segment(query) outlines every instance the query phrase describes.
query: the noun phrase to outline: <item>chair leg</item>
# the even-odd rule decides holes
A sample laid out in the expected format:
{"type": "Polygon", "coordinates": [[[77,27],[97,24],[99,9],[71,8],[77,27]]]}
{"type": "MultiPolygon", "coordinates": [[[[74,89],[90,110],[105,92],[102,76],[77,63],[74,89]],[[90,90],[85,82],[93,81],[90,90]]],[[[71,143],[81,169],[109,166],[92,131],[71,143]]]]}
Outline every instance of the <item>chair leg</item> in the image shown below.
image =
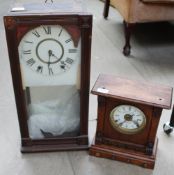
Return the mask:
{"type": "Polygon", "coordinates": [[[131,52],[130,39],[133,28],[135,24],[133,23],[127,23],[126,21],[122,22],[124,23],[124,27],[125,37],[125,46],[123,48],[123,53],[125,56],[129,56],[131,52]]]}
{"type": "Polygon", "coordinates": [[[169,135],[172,131],[173,133],[174,127],[174,106],[173,104],[172,114],[171,115],[170,122],[165,123],[163,126],[164,132],[169,135]]]}
{"type": "Polygon", "coordinates": [[[105,0],[104,10],[103,15],[105,19],[107,19],[109,11],[110,1],[111,0],[105,0]]]}

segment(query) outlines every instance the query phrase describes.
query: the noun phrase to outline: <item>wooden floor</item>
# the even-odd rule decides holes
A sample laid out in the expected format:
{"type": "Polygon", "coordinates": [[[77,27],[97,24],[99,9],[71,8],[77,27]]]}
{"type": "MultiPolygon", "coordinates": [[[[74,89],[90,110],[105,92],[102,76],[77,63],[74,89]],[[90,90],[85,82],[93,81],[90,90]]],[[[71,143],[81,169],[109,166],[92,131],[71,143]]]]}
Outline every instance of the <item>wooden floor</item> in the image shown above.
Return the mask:
{"type": "MultiPolygon", "coordinates": [[[[165,110],[163,111],[158,132],[159,143],[158,148],[156,165],[154,171],[116,161],[92,157],[88,155],[88,151],[72,152],[63,152],[36,154],[28,154],[22,155],[20,152],[20,137],[15,104],[8,57],[2,18],[1,19],[0,24],[0,40],[1,38],[0,51],[1,55],[0,62],[0,149],[0,175],[75,175],[88,175],[92,174],[97,175],[153,175],[173,174],[174,156],[174,133],[169,137],[164,134],[162,126],[165,122],[169,121],[171,110],[165,110]]],[[[103,3],[98,0],[86,0],[88,11],[93,14],[93,26],[92,49],[91,76],[91,89],[100,73],[110,74],[147,82],[150,82],[167,85],[174,87],[174,23],[167,23],[145,24],[137,25],[131,40],[132,50],[130,57],[123,56],[122,51],[124,43],[123,28],[122,19],[118,12],[111,7],[108,20],[104,20],[102,16],[103,8],[103,3]]],[[[95,134],[96,121],[97,100],[95,95],[90,95],[89,129],[90,137],[91,142],[95,134]]],[[[0,15],[3,16],[6,12],[12,0],[0,0],[0,15]]]]}

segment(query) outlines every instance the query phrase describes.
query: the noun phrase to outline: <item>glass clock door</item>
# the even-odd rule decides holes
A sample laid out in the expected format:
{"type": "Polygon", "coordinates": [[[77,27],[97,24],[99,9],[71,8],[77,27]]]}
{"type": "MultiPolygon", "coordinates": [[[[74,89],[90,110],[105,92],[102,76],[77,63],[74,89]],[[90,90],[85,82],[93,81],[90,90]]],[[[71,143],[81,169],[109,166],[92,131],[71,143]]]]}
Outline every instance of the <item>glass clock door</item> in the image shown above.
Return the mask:
{"type": "Polygon", "coordinates": [[[79,38],[78,44],[75,44],[69,32],[64,27],[57,25],[49,25],[45,26],[40,26],[31,30],[24,35],[18,47],[19,53],[23,86],[24,92],[25,92],[28,115],[28,126],[30,138],[37,139],[49,137],[72,136],[78,135],[80,126],[80,62],[81,64],[80,58],[81,54],[80,49],[81,46],[79,38]]]}

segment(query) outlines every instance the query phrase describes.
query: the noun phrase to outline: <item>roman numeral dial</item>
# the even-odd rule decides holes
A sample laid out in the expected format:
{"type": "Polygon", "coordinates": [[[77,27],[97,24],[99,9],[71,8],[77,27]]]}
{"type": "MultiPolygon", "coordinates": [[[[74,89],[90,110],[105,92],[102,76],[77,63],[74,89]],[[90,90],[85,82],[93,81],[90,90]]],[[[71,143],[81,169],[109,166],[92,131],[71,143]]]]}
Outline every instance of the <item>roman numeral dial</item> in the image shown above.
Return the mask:
{"type": "Polygon", "coordinates": [[[138,108],[134,106],[128,105],[121,105],[116,107],[111,111],[110,116],[110,122],[114,129],[122,133],[127,134],[135,134],[143,130],[146,125],[146,117],[144,113],[138,108]]]}
{"type": "Polygon", "coordinates": [[[32,70],[33,71],[39,76],[44,76],[53,77],[57,75],[60,75],[69,71],[71,71],[71,68],[80,64],[79,60],[80,62],[79,46],[77,47],[74,46],[74,42],[70,34],[66,29],[61,26],[57,25],[42,25],[31,30],[23,37],[19,45],[19,49],[21,64],[28,69],[32,70]]]}

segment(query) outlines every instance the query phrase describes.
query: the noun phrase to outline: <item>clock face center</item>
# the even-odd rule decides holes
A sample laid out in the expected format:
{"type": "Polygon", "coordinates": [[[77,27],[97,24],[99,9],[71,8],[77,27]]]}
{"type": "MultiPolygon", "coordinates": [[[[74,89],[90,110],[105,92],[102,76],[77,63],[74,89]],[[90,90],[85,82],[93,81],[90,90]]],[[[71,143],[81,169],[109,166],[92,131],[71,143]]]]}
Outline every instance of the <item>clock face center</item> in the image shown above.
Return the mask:
{"type": "Polygon", "coordinates": [[[124,117],[125,120],[128,121],[132,121],[133,115],[127,114],[125,114],[124,117]]]}
{"type": "Polygon", "coordinates": [[[33,70],[36,74],[32,76],[43,75],[49,75],[50,77],[54,77],[51,75],[60,75],[66,72],[71,68],[71,72],[76,71],[80,60],[80,50],[81,46],[79,41],[79,46],[76,47],[73,40],[67,30],[61,26],[57,25],[44,25],[35,28],[27,32],[21,40],[18,48],[20,53],[20,57],[21,63],[22,63],[26,72],[30,71],[29,69],[33,70]]]}
{"type": "Polygon", "coordinates": [[[36,49],[36,55],[38,59],[42,62],[46,64],[54,64],[60,61],[62,58],[64,54],[64,49],[62,45],[58,40],[52,38],[49,38],[42,40],[37,44],[36,49]]]}

